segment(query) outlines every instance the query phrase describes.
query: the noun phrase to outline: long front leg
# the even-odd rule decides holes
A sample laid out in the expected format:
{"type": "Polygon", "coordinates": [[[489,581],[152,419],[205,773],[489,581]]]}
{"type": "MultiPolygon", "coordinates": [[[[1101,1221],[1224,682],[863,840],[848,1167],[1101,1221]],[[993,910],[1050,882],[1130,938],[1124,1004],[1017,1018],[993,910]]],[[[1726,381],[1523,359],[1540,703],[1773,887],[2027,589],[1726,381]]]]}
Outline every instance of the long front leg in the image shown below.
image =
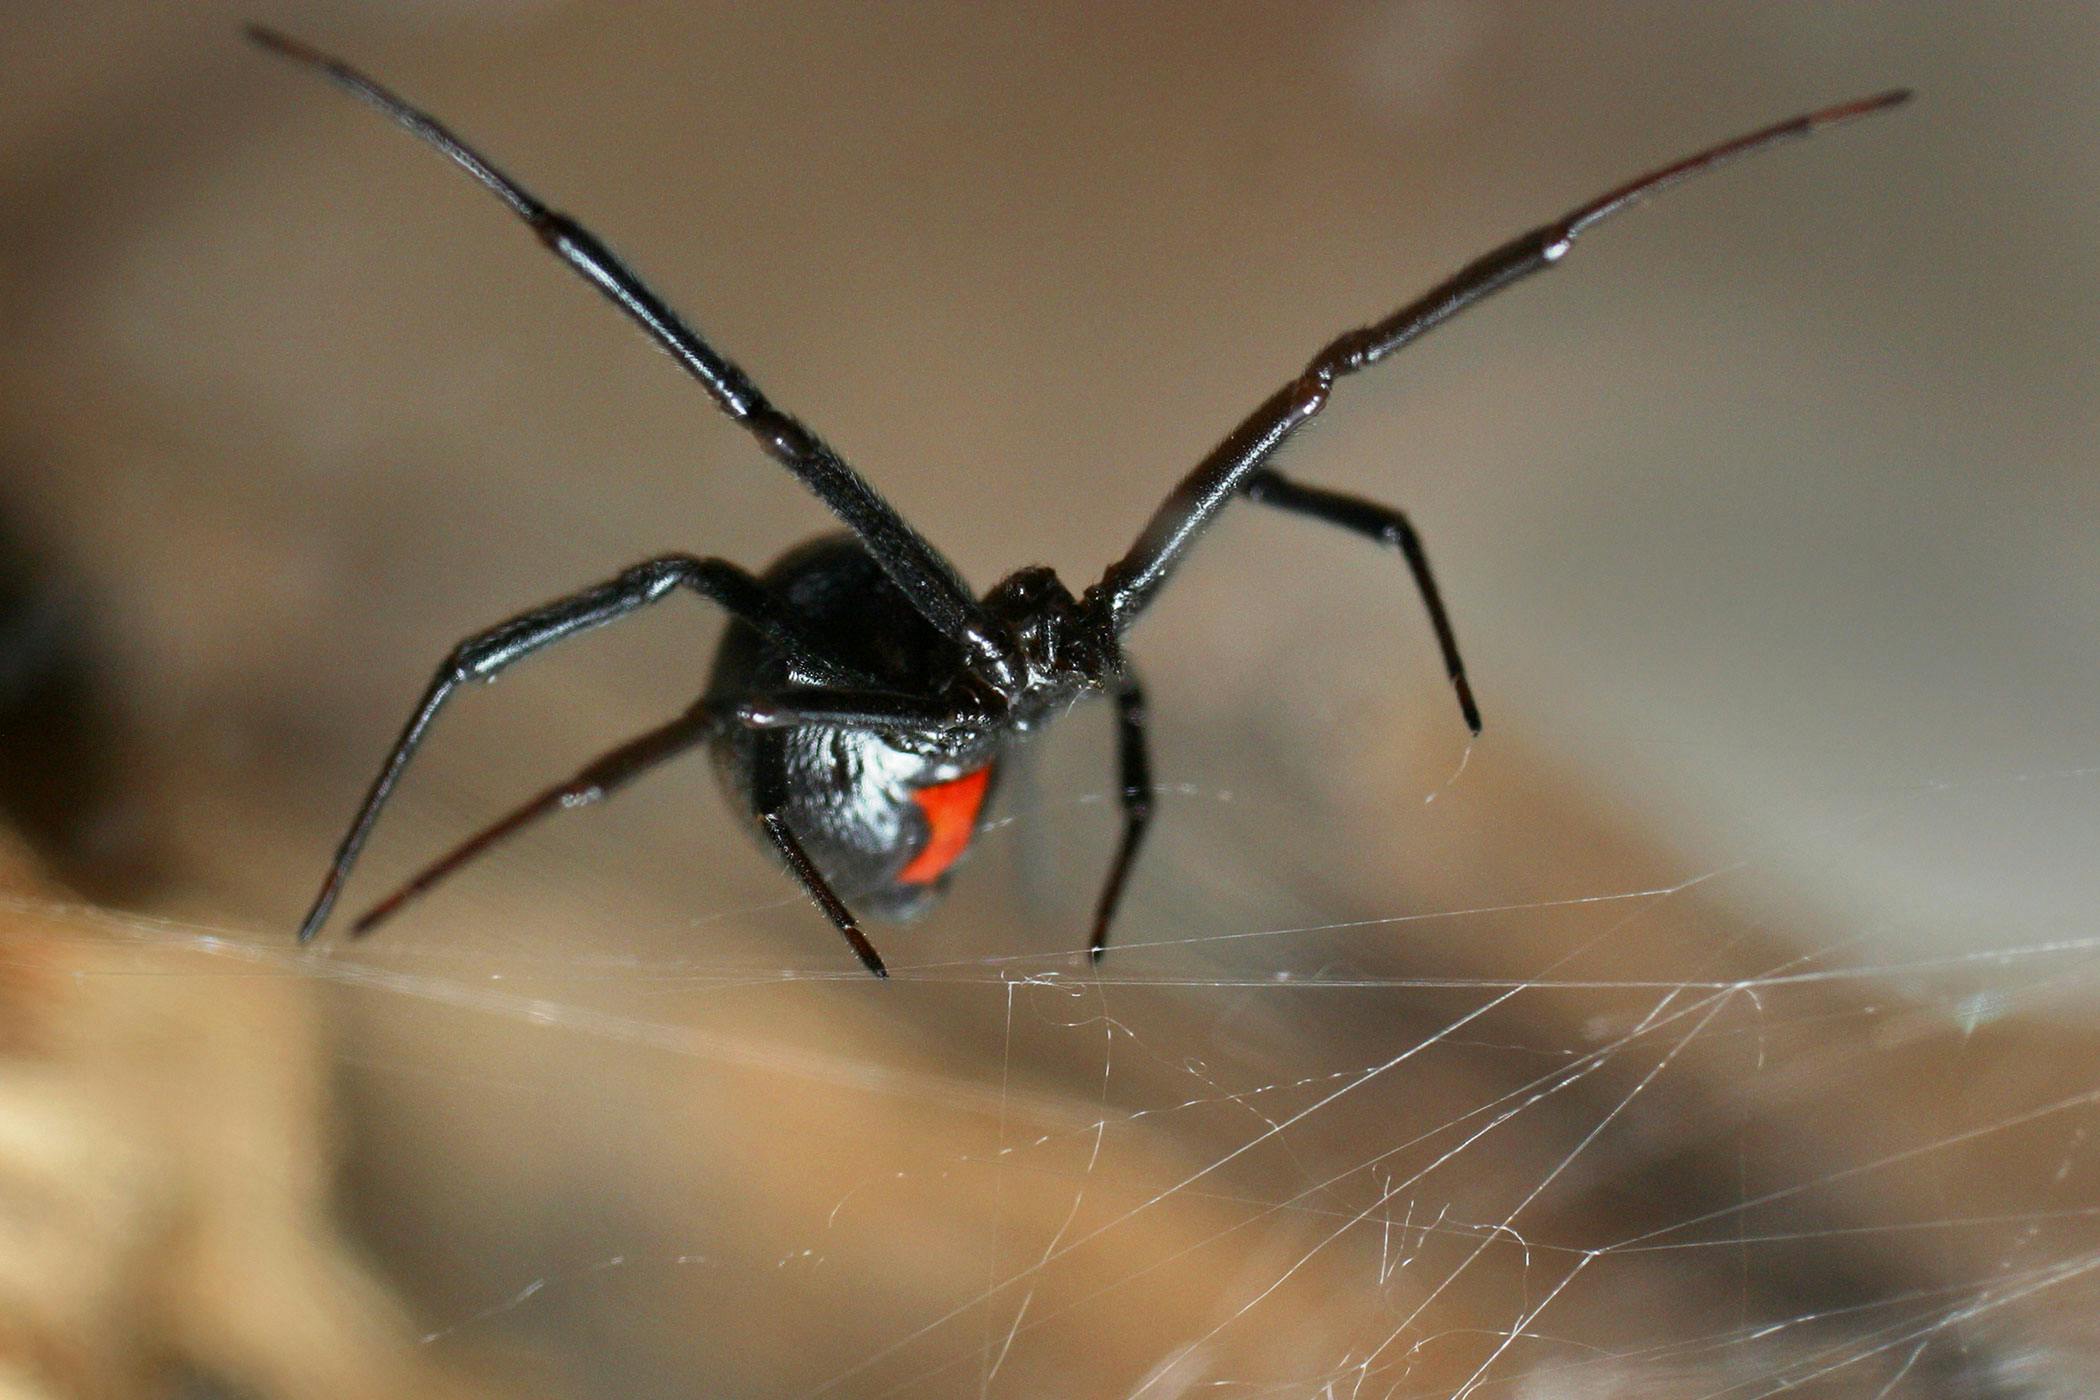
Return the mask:
{"type": "Polygon", "coordinates": [[[683,587],[715,602],[759,630],[816,674],[850,680],[854,674],[826,660],[802,635],[800,627],[767,587],[738,567],[721,560],[674,554],[633,566],[611,580],[528,612],[460,642],[439,668],[396,741],[336,853],[324,882],[298,933],[301,943],[310,940],[325,922],[382,809],[442,707],[462,683],[490,681],[523,658],[554,643],[625,616],[683,587]]]}
{"type": "Polygon", "coordinates": [[[757,747],[754,795],[757,819],[765,836],[776,848],[798,882],[841,933],[868,971],[879,979],[889,976],[881,959],[860,928],[854,915],[833,889],[780,814],[788,802],[784,735],[777,733],[761,733],[757,747]]]}
{"type": "Polygon", "coordinates": [[[1119,905],[1128,876],[1150,823],[1155,793],[1150,768],[1146,729],[1147,713],[1143,690],[1134,673],[1126,669],[1116,685],[1117,735],[1121,804],[1124,822],[1122,837],[1098,899],[1090,944],[1090,956],[1097,964],[1104,956],[1112,921],[1119,905]]]}
{"type": "Polygon", "coordinates": [[[1421,596],[1468,727],[1475,736],[1481,732],[1481,719],[1446,610],[1420,539],[1403,511],[1358,497],[1293,482],[1267,467],[1248,474],[1241,488],[1249,500],[1334,525],[1397,550],[1403,555],[1421,596]]]}
{"type": "Polygon", "coordinates": [[[815,432],[770,402],[743,370],[721,354],[585,226],[546,205],[437,120],[345,62],[267,27],[250,25],[247,35],[266,50],[313,68],[448,158],[506,205],[552,253],[623,312],[695,379],[721,408],[850,528],[917,611],[936,629],[962,647],[979,674],[1003,690],[1018,679],[1018,660],[1009,637],[990,620],[951,564],[815,432]]]}
{"type": "Polygon", "coordinates": [[[1702,172],[1812,131],[1902,103],[1910,94],[1898,90],[1819,110],[1739,137],[1642,176],[1500,246],[1379,323],[1340,336],[1315,356],[1300,377],[1267,399],[1191,472],[1161,505],[1124,558],[1111,565],[1087,599],[1120,634],[1146,609],[1185,550],[1280,445],[1326,406],[1335,380],[1372,366],[1495,293],[1559,262],[1586,229],[1628,206],[1702,172]]]}

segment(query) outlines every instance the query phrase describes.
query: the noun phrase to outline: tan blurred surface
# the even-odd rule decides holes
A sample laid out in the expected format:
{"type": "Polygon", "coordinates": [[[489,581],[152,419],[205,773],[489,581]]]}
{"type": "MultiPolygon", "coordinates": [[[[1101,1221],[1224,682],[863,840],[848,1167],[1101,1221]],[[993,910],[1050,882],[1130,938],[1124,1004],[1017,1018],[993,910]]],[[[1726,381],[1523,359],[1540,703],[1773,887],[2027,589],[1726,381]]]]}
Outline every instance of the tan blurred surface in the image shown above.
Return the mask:
{"type": "Polygon", "coordinates": [[[168,1393],[185,1379],[271,1400],[442,1399],[489,1394],[446,1376],[363,1261],[339,1238],[328,1203],[334,1128],[325,1105],[325,1061],[312,989],[301,978],[269,974],[231,945],[170,939],[166,930],[102,916],[49,884],[6,836],[0,843],[0,1210],[0,1396],[33,1400],[168,1393]]]}
{"type": "MultiPolygon", "coordinates": [[[[2092,429],[2100,22],[2083,8],[1459,5],[795,8],[456,4],[13,8],[0,122],[0,504],[83,573],[175,874],[153,910],[230,930],[319,995],[337,1025],[355,1230],[401,1286],[436,1359],[487,1345],[529,1358],[558,1395],[1114,1395],[1419,1395],[1504,1394],[2074,1395],[2091,1391],[2091,912],[2096,891],[2092,429]],[[1728,171],[1597,232],[1567,264],[1349,387],[1289,461],[1306,478],[1407,506],[1439,563],[1490,726],[1470,755],[1394,561],[1283,519],[1229,514],[1132,642],[1151,686],[1165,814],[1100,981],[1069,956],[1108,843],[1106,724],[1088,712],[1058,730],[938,916],[876,935],[900,978],[877,988],[735,828],[699,764],[524,840],[370,945],[298,956],[283,943],[347,811],[432,663],[466,631],[667,547],[764,562],[823,514],[458,175],[346,100],[237,42],[252,17],[340,50],[439,112],[545,196],[585,217],[777,396],[837,443],[982,585],[1025,561],[1089,582],[1188,463],[1331,332],[1380,313],[1500,237],[1692,146],[1811,105],[1904,82],[1912,109],[1728,171]]],[[[671,713],[699,682],[716,623],[685,610],[590,640],[455,708],[384,828],[352,902],[599,747],[671,713]]]]}

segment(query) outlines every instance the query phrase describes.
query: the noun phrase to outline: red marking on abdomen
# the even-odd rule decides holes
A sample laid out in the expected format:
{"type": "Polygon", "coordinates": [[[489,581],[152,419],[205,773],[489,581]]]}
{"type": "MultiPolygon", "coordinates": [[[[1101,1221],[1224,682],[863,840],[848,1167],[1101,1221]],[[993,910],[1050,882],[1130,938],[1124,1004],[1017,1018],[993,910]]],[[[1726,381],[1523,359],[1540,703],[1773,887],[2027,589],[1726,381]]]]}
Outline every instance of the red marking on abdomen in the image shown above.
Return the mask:
{"type": "Polygon", "coordinates": [[[915,790],[911,795],[927,820],[929,835],[925,845],[896,878],[902,884],[929,884],[944,874],[969,845],[987,791],[991,770],[989,765],[952,780],[915,790]]]}

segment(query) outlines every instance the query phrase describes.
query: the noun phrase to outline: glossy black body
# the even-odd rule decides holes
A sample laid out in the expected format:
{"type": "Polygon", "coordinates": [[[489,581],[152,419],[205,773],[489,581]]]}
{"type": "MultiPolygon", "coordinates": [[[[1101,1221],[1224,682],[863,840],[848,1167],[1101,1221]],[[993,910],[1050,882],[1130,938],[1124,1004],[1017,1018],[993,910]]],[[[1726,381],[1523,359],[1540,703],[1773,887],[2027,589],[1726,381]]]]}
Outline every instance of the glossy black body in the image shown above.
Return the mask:
{"type": "MultiPolygon", "coordinates": [[[[897,877],[928,840],[927,819],[912,794],[987,767],[996,775],[1013,730],[1007,726],[925,732],[813,724],[782,728],[724,725],[709,744],[723,788],[740,806],[759,811],[758,774],[768,748],[784,771],[785,801],[779,813],[832,884],[861,912],[892,920],[910,919],[926,911],[946,888],[951,872],[925,883],[902,883],[897,877]]],[[[834,534],[809,541],[780,558],[763,576],[829,656],[872,683],[870,689],[907,692],[931,676],[961,675],[959,648],[926,622],[851,534],[834,534]]],[[[812,682],[789,653],[755,627],[733,618],[719,646],[705,698],[726,713],[749,695],[785,693],[812,682]]]]}
{"type": "Polygon", "coordinates": [[[441,664],[365,797],[299,933],[303,941],[321,928],[391,791],[444,704],[462,683],[488,680],[542,648],[686,590],[720,605],[732,618],[706,692],[685,714],[607,753],[463,843],[366,914],[355,927],[363,932],[508,834],[550,812],[598,801],[665,760],[708,742],[730,794],[753,814],[757,831],[876,976],[885,970],[847,902],[886,918],[912,917],[937,899],[980,811],[934,800],[964,775],[995,772],[1013,739],[1092,691],[1114,699],[1123,834],[1097,899],[1089,951],[1098,959],[1153,812],[1145,698],[1121,641],[1216,515],[1239,498],[1350,532],[1399,553],[1419,590],[1466,724],[1477,735],[1481,721],[1425,551],[1408,519],[1394,508],[1286,479],[1270,463],[1277,449],[1327,405],[1336,381],[1378,363],[1490,295],[1558,262],[1587,228],[1643,197],[1742,155],[1905,100],[1891,92],[1780,122],[1652,172],[1501,245],[1379,322],[1339,336],[1259,406],[1169,493],[1127,552],[1077,599],[1047,568],[1021,569],[978,599],[949,562],[812,430],[779,408],[584,226],[540,201],[434,119],[345,64],[280,34],[251,27],[261,46],[318,70],[450,159],[508,207],[552,253],[631,319],[847,528],[788,552],[760,579],[723,560],[666,554],[463,640],[441,664]]]}

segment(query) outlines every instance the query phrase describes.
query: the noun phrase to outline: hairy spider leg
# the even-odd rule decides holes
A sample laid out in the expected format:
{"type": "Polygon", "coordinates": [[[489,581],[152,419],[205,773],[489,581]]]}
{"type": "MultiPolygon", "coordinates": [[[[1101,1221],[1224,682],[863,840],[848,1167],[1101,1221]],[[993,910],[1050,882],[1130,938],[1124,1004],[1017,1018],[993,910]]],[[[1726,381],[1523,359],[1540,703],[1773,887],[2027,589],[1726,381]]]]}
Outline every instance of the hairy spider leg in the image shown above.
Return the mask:
{"type": "Polygon", "coordinates": [[[854,729],[950,729],[970,727],[969,719],[933,702],[888,692],[809,687],[744,700],[727,707],[705,699],[684,714],[593,759],[572,778],[548,788],[444,854],[362,915],[350,928],[354,936],[369,933],[409,903],[508,836],[552,812],[600,803],[647,771],[674,758],[718,732],[725,723],[756,729],[783,729],[816,725],[854,729]]]}
{"type": "Polygon", "coordinates": [[[1098,899],[1089,948],[1091,959],[1098,964],[1106,952],[1110,928],[1127,880],[1151,820],[1155,791],[1151,774],[1146,733],[1147,712],[1144,693],[1135,673],[1126,668],[1119,678],[1114,696],[1117,709],[1117,743],[1120,772],[1120,798],[1124,822],[1121,840],[1098,899]]]}
{"type": "Polygon", "coordinates": [[[1239,425],[1168,495],[1124,557],[1111,565],[1087,598],[1119,635],[1147,608],[1185,551],[1287,438],[1325,407],[1336,379],[1368,368],[1495,293],[1558,262],[1587,228],[1624,208],[1698,174],[1816,130],[1898,105],[1910,97],[1908,90],[1895,90],[1810,112],[1727,141],[1635,179],[1479,257],[1444,282],[1376,324],[1344,333],[1319,352],[1299,378],[1275,392],[1239,425]]]}
{"type": "Polygon", "coordinates": [[[705,389],[715,403],[849,527],[915,610],[934,628],[962,648],[972,670],[1001,694],[1010,693],[1021,678],[1020,662],[1010,637],[989,618],[951,563],[901,517],[871,485],[812,430],[771,403],[744,371],[712,348],[698,332],[582,224],[544,204],[434,118],[345,62],[264,26],[249,25],[246,34],[264,49],[315,69],[450,159],[528,225],[544,246],[627,315],[705,389]]]}
{"type": "Polygon", "coordinates": [[[427,891],[507,837],[548,814],[601,802],[646,772],[682,754],[711,737],[721,727],[722,719],[710,702],[702,701],[676,718],[618,746],[592,760],[567,781],[548,788],[438,858],[364,913],[350,928],[354,937],[369,933],[427,891]]]}
{"type": "Polygon", "coordinates": [[[1422,544],[1408,517],[1400,510],[1348,494],[1299,484],[1266,467],[1251,472],[1241,486],[1242,493],[1251,501],[1331,524],[1400,551],[1410,570],[1426,610],[1468,728],[1477,736],[1481,731],[1481,719],[1452,628],[1422,544]]]}
{"type": "Polygon", "coordinates": [[[729,715],[743,727],[760,730],[781,730],[812,726],[881,731],[940,732],[976,732],[992,726],[997,722],[988,712],[959,710],[952,701],[886,691],[800,686],[745,698],[735,703],[729,715]]]}
{"type": "Polygon", "coordinates": [[[490,681],[517,662],[551,644],[626,616],[682,587],[705,597],[763,633],[814,675],[851,681],[857,674],[828,661],[803,635],[798,622],[766,585],[742,569],[723,560],[673,554],[634,565],[612,579],[538,607],[459,642],[439,668],[381,768],[337,852],[317,896],[298,932],[300,942],[309,941],[325,922],[382,809],[442,707],[461,683],[490,681]]]}
{"type": "Polygon", "coordinates": [[[889,976],[880,957],[859,926],[857,920],[814,863],[780,814],[788,800],[784,734],[777,732],[761,733],[757,751],[754,792],[757,819],[766,837],[774,845],[803,889],[838,929],[868,971],[880,979],[889,976]]]}

